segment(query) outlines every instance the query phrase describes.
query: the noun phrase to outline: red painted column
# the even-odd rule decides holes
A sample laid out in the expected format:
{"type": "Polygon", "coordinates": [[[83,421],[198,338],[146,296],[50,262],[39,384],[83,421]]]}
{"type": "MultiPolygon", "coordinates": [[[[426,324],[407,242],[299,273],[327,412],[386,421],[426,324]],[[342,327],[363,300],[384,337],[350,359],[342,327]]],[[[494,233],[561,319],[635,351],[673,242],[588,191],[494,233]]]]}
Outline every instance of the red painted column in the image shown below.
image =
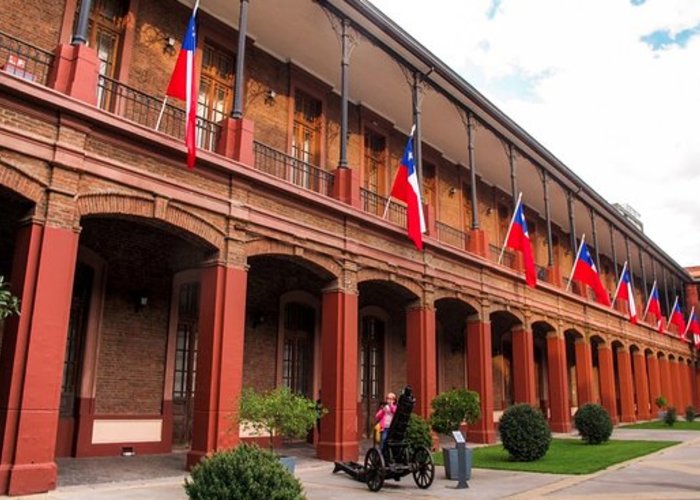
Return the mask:
{"type": "Polygon", "coordinates": [[[669,364],[669,360],[664,357],[659,359],[659,368],[661,384],[662,394],[667,400],[667,406],[673,406],[673,397],[671,383],[671,378],[669,364]]]}
{"type": "Polygon", "coordinates": [[[337,290],[323,292],[321,346],[321,371],[322,375],[321,396],[323,405],[330,411],[321,422],[317,454],[319,458],[331,461],[356,461],[359,455],[357,403],[358,393],[358,297],[356,293],[348,293],[337,290]]]}
{"type": "Polygon", "coordinates": [[[187,457],[188,468],[195,465],[201,458],[211,452],[235,446],[239,442],[237,422],[238,407],[242,386],[247,274],[245,269],[228,267],[218,264],[203,269],[201,276],[201,290],[197,363],[197,374],[194,403],[194,412],[191,448],[187,457]]]}
{"type": "Polygon", "coordinates": [[[678,362],[675,358],[674,360],[669,360],[669,366],[670,378],[671,390],[673,394],[673,402],[671,406],[675,406],[677,411],[680,415],[683,410],[682,405],[682,393],[680,383],[679,370],[679,366],[678,362]]]}
{"type": "Polygon", "coordinates": [[[607,410],[614,425],[619,422],[616,405],[616,395],[614,377],[614,371],[612,353],[610,346],[606,345],[598,345],[599,377],[601,405],[607,410]]]}
{"type": "Polygon", "coordinates": [[[550,427],[553,432],[569,432],[571,429],[571,412],[569,400],[569,391],[567,374],[566,351],[565,339],[554,332],[550,332],[547,336],[547,364],[550,410],[551,414],[550,419],[550,427]]]}
{"type": "Polygon", "coordinates": [[[1,400],[2,456],[0,466],[0,488],[11,495],[17,495],[42,492],[54,489],[56,485],[57,467],[54,460],[63,368],[79,234],[71,229],[47,227],[31,224],[20,229],[17,240],[12,278],[16,293],[21,297],[21,316],[10,319],[6,325],[2,351],[2,389],[1,400]]]}
{"type": "Polygon", "coordinates": [[[700,412],[700,366],[696,360],[696,365],[693,372],[694,386],[694,392],[693,399],[695,408],[700,412]]]}
{"type": "Polygon", "coordinates": [[[632,369],[630,359],[630,353],[624,348],[618,348],[616,352],[617,358],[621,409],[620,422],[632,422],[636,421],[634,407],[634,392],[632,369]]]}
{"type": "Polygon", "coordinates": [[[646,357],[643,352],[638,350],[633,355],[635,386],[635,392],[637,396],[637,419],[642,420],[649,420],[652,414],[651,411],[649,397],[649,385],[646,362],[646,357]]]}
{"type": "Polygon", "coordinates": [[[415,412],[424,418],[429,418],[431,409],[431,401],[435,397],[437,389],[436,370],[436,346],[435,309],[421,307],[408,309],[406,318],[407,338],[406,348],[407,382],[412,386],[416,400],[415,412]]]}
{"type": "Polygon", "coordinates": [[[678,375],[680,391],[681,396],[680,399],[681,402],[679,406],[678,411],[679,415],[684,413],[685,408],[689,405],[687,371],[685,362],[678,362],[678,375]]]}
{"type": "Polygon", "coordinates": [[[481,322],[477,316],[468,320],[466,330],[466,341],[468,358],[467,365],[468,388],[478,393],[480,397],[481,413],[481,419],[474,424],[468,426],[467,434],[469,441],[477,443],[494,443],[496,439],[493,417],[494,402],[493,387],[492,335],[490,322],[481,322]]]}
{"type": "Polygon", "coordinates": [[[535,378],[533,337],[532,333],[519,326],[512,330],[513,379],[514,389],[514,403],[527,403],[532,405],[539,406],[536,393],[535,378]]]}
{"type": "Polygon", "coordinates": [[[646,356],[648,371],[649,393],[650,407],[652,407],[651,416],[654,417],[656,413],[656,407],[655,400],[664,392],[662,391],[659,364],[659,360],[654,354],[646,356]]]}
{"type": "Polygon", "coordinates": [[[595,399],[593,371],[593,365],[591,349],[591,344],[586,340],[581,338],[576,340],[575,345],[575,364],[578,399],[578,405],[580,408],[583,404],[590,403],[594,403],[595,399]]]}

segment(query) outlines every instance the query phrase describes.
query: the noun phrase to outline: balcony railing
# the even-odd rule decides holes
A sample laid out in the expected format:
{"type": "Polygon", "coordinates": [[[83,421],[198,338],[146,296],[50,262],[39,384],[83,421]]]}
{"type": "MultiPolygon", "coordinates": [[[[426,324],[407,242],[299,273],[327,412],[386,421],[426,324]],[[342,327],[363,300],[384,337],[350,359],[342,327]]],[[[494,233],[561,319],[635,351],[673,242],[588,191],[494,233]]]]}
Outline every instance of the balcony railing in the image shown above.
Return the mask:
{"type": "MultiPolygon", "coordinates": [[[[515,268],[515,255],[510,249],[506,249],[503,254],[503,258],[501,264],[507,267],[511,268],[515,268]]],[[[491,244],[489,245],[490,253],[491,257],[494,262],[498,262],[499,257],[501,252],[501,247],[491,244]]]]}
{"type": "Polygon", "coordinates": [[[404,228],[407,228],[407,211],[406,207],[388,199],[364,188],[360,188],[360,195],[363,211],[380,217],[384,217],[386,212],[386,219],[395,224],[404,228]],[[389,204],[387,211],[387,203],[389,204]]]}
{"type": "Polygon", "coordinates": [[[308,163],[259,142],[254,141],[255,168],[287,181],[295,185],[330,197],[333,191],[334,175],[308,163]]]}
{"type": "MultiPolygon", "coordinates": [[[[155,128],[163,105],[163,100],[137,90],[113,79],[100,75],[97,88],[98,107],[146,127],[155,128]]],[[[166,104],[158,130],[168,135],[184,140],[185,132],[185,111],[175,106],[166,104]]],[[[215,150],[221,133],[221,126],[208,120],[197,117],[196,138],[197,147],[210,151],[215,150]]]]}
{"type": "Polygon", "coordinates": [[[38,83],[42,85],[46,85],[49,72],[53,62],[54,57],[52,53],[47,51],[0,31],[0,70],[14,75],[24,79],[38,83]]]}
{"type": "Polygon", "coordinates": [[[441,222],[436,222],[437,236],[439,241],[448,245],[456,247],[465,250],[468,237],[466,233],[441,222]]]}
{"type": "Polygon", "coordinates": [[[537,277],[538,281],[546,281],[547,279],[547,267],[545,266],[536,265],[537,277]]]}

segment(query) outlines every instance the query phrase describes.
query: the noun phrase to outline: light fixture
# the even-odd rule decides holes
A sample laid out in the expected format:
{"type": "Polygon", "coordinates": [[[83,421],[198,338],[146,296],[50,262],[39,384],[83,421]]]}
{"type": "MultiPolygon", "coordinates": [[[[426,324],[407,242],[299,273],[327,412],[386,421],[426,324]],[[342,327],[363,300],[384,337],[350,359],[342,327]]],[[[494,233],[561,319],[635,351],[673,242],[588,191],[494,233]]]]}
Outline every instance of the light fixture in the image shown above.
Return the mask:
{"type": "Polygon", "coordinates": [[[277,93],[272,89],[268,89],[265,95],[265,103],[269,105],[273,105],[275,102],[277,95],[277,93]]]}
{"type": "Polygon", "coordinates": [[[149,301],[149,297],[143,292],[135,292],[132,294],[132,298],[135,312],[139,312],[147,306],[149,301]]]}
{"type": "Polygon", "coordinates": [[[449,196],[454,196],[456,192],[456,188],[453,186],[449,188],[449,196]]]}
{"type": "Polygon", "coordinates": [[[176,53],[175,45],[175,38],[172,36],[166,36],[165,38],[164,36],[165,43],[164,52],[170,54],[168,55],[172,55],[176,53]]]}

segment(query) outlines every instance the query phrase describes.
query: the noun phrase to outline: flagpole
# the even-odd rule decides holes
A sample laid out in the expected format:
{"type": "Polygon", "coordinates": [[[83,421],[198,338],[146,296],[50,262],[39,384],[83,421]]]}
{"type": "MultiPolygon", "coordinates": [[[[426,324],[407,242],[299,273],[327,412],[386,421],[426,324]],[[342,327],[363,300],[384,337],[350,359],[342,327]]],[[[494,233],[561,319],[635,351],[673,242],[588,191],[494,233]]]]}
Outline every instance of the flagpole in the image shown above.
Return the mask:
{"type": "Polygon", "coordinates": [[[613,298],[613,306],[614,308],[614,303],[617,298],[617,295],[621,286],[627,266],[627,261],[624,262],[624,263],[622,272],[620,276],[620,279],[617,285],[613,298]]]}
{"type": "Polygon", "coordinates": [[[669,312],[669,323],[673,317],[678,300],[678,296],[676,295],[673,305],[669,312]]]}
{"type": "Polygon", "coordinates": [[[696,306],[692,306],[691,310],[686,327],[684,334],[683,332],[683,337],[685,338],[689,330],[691,321],[692,321],[695,307],[696,306]]]}
{"type": "MultiPolygon", "coordinates": [[[[386,219],[386,218],[389,208],[391,200],[391,193],[387,196],[387,201],[385,209],[383,214],[382,219],[386,219]]],[[[414,122],[408,136],[410,140],[410,138],[412,138],[415,132],[416,126],[414,122]]],[[[401,168],[399,164],[399,168],[397,168],[396,173],[394,179],[392,183],[392,190],[396,180],[397,175],[398,177],[399,169],[401,168]]]]}
{"type": "Polygon", "coordinates": [[[654,291],[656,287],[656,280],[654,280],[653,284],[645,310],[643,316],[642,320],[645,321],[646,317],[654,291]]]}
{"type": "Polygon", "coordinates": [[[522,192],[520,192],[518,197],[510,224],[506,234],[504,242],[500,253],[499,258],[497,262],[500,266],[504,253],[514,222],[518,209],[520,205],[522,196],[522,192]]]}
{"type": "Polygon", "coordinates": [[[168,98],[167,94],[164,98],[163,102],[154,130],[158,131],[164,112],[167,102],[168,98]]]}
{"type": "Polygon", "coordinates": [[[577,254],[572,267],[567,285],[565,291],[568,292],[570,288],[570,287],[573,277],[574,270],[579,259],[582,248],[584,243],[585,238],[585,234],[586,233],[582,234],[581,241],[578,249],[577,254]]]}

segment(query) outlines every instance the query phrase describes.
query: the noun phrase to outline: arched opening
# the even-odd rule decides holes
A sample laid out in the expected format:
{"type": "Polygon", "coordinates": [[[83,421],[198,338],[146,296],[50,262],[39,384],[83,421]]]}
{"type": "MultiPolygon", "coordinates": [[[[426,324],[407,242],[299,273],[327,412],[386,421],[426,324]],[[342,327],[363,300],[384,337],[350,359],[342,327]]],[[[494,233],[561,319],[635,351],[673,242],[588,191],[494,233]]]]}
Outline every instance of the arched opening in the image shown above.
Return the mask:
{"type": "Polygon", "coordinates": [[[521,321],[514,315],[507,311],[495,311],[490,314],[492,342],[492,361],[494,396],[494,409],[497,420],[505,409],[515,403],[515,394],[513,352],[513,328],[521,325],[521,321]]]}
{"type": "Polygon", "coordinates": [[[586,358],[585,345],[580,346],[578,349],[581,353],[577,353],[577,343],[585,343],[584,337],[581,333],[574,329],[567,329],[565,333],[566,357],[567,368],[569,397],[572,416],[580,406],[585,403],[591,397],[585,385],[581,391],[579,386],[585,384],[591,384],[590,380],[586,381],[586,366],[582,366],[589,362],[586,358]],[[582,372],[580,378],[578,372],[582,372]]]}
{"type": "Polygon", "coordinates": [[[437,393],[450,389],[467,387],[467,363],[468,356],[466,342],[466,331],[468,318],[477,314],[476,310],[468,304],[460,300],[451,298],[439,299],[435,304],[436,313],[437,347],[436,351],[437,363],[437,393]]]}

